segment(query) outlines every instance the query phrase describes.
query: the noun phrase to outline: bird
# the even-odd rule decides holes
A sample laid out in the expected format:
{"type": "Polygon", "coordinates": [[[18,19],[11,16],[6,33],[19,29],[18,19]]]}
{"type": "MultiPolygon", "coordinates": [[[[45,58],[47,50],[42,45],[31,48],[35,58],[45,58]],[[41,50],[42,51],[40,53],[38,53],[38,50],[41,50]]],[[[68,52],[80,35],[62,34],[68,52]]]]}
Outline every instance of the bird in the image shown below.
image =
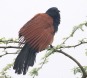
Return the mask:
{"type": "Polygon", "coordinates": [[[26,23],[24,24],[22,28],[20,28],[19,33],[19,42],[22,47],[22,48],[19,53],[15,60],[13,68],[15,71],[15,73],[20,74],[26,75],[27,72],[30,66],[31,68],[34,64],[36,60],[36,55],[40,52],[46,49],[49,45],[52,46],[52,44],[54,37],[55,33],[58,31],[58,27],[60,23],[60,12],[57,7],[53,7],[49,8],[46,12],[42,13],[39,13],[37,14],[26,23]],[[24,45],[22,44],[23,42],[24,44],[24,45]]]}

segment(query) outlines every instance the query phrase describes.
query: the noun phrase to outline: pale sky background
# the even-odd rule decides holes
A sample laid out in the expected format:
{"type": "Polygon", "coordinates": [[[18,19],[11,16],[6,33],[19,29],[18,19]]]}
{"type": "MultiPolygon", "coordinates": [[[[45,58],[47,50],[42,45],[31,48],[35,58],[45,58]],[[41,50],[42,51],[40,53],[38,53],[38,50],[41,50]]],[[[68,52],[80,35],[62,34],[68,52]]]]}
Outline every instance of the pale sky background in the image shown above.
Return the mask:
{"type": "MultiPolygon", "coordinates": [[[[61,18],[61,23],[59,27],[58,33],[55,36],[55,38],[53,44],[55,47],[56,45],[61,43],[63,38],[68,36],[70,33],[73,27],[81,23],[82,22],[87,21],[87,0],[30,0],[0,0],[0,37],[13,38],[18,38],[18,32],[21,27],[36,14],[46,12],[47,9],[51,7],[56,7],[60,10],[61,18]]],[[[71,70],[74,66],[78,66],[75,63],[66,57],[64,55],[55,53],[49,58],[49,63],[48,63],[40,70],[39,75],[39,76],[35,78],[76,78],[76,76],[74,76],[72,70],[71,70]]],[[[85,57],[84,48],[84,46],[81,46],[76,49],[72,49],[74,48],[67,50],[68,49],[64,50],[67,52],[78,60],[83,65],[87,65],[87,62],[85,62],[85,59],[87,59],[87,57],[85,57]]],[[[78,38],[79,40],[87,36],[87,28],[85,27],[84,26],[85,31],[83,32],[80,31],[82,30],[77,31],[77,32],[74,37],[69,40],[67,44],[73,44],[78,42],[78,38]]],[[[0,69],[2,69],[6,64],[12,62],[15,56],[9,55],[10,56],[5,56],[5,58],[0,58],[0,69]]],[[[31,78],[33,77],[29,77],[28,73],[27,76],[17,75],[16,76],[13,70],[9,71],[10,75],[12,75],[13,78],[31,78]]],[[[37,54],[37,60],[35,65],[37,66],[38,62],[39,64],[41,60],[41,56],[45,53],[44,52],[37,54]]],[[[13,49],[12,52],[14,52],[13,49]]]]}

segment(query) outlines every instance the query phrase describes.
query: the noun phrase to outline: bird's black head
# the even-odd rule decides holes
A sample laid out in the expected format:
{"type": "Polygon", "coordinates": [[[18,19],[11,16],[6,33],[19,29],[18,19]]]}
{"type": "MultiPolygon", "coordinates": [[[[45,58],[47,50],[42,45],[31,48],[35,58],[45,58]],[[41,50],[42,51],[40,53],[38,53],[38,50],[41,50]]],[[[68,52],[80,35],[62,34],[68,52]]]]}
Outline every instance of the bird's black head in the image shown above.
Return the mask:
{"type": "Polygon", "coordinates": [[[60,23],[60,12],[59,14],[60,11],[55,7],[51,7],[53,8],[49,8],[46,12],[46,14],[47,14],[53,18],[53,23],[55,32],[57,32],[58,28],[58,26],[60,23]]]}

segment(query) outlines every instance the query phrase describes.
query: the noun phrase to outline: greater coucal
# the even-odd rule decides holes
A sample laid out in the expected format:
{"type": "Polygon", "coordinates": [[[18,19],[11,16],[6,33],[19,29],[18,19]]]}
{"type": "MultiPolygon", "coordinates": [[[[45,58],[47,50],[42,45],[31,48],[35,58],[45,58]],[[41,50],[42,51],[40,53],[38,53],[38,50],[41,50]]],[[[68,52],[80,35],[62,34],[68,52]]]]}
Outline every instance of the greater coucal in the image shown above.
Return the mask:
{"type": "Polygon", "coordinates": [[[14,63],[14,67],[12,68],[16,71],[14,72],[20,74],[23,73],[25,75],[29,67],[29,66],[33,66],[35,61],[36,55],[36,54],[45,49],[50,45],[52,44],[54,36],[58,29],[58,25],[60,24],[60,15],[59,11],[60,12],[56,7],[51,7],[53,8],[49,8],[45,13],[40,13],[35,16],[22,27],[19,32],[19,37],[20,43],[23,42],[21,43],[25,43],[19,54],[16,59],[14,63]]]}

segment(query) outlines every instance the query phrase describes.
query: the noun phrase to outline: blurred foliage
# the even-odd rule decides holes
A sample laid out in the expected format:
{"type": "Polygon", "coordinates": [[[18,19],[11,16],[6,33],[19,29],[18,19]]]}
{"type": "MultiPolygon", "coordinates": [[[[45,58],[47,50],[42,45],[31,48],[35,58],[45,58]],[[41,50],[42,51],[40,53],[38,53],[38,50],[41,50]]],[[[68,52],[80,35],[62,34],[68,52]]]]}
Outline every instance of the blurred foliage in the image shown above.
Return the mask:
{"type": "Polygon", "coordinates": [[[7,70],[9,70],[13,65],[13,63],[9,64],[7,64],[6,67],[4,67],[0,73],[0,78],[11,78],[11,76],[7,75],[7,70]]]}
{"type": "MultiPolygon", "coordinates": [[[[82,72],[80,68],[79,67],[75,67],[73,68],[73,72],[76,76],[77,73],[81,73],[82,75],[82,72]]],[[[87,74],[87,66],[83,66],[83,67],[87,74]]]]}
{"type": "Polygon", "coordinates": [[[0,44],[5,44],[14,43],[18,43],[18,39],[15,39],[11,38],[7,39],[4,37],[2,38],[0,38],[0,44]]]}
{"type": "MultiPolygon", "coordinates": [[[[87,28],[87,22],[84,22],[76,26],[74,26],[72,31],[68,37],[64,38],[63,37],[63,42],[55,47],[52,48],[47,50],[46,54],[42,57],[41,61],[38,65],[38,67],[34,68],[30,71],[30,75],[34,78],[36,76],[38,76],[40,68],[41,70],[42,68],[44,65],[44,64],[48,63],[48,57],[53,54],[55,53],[54,49],[61,50],[67,48],[73,48],[79,46],[83,44],[87,44],[87,38],[85,38],[81,40],[79,40],[79,43],[75,45],[71,46],[70,44],[70,46],[66,46],[65,42],[72,37],[73,37],[74,33],[79,29],[82,29],[80,30],[84,31],[83,26],[86,26],[87,28]]],[[[18,45],[19,41],[18,43],[18,39],[12,39],[14,38],[7,39],[3,37],[4,38],[0,38],[0,45],[4,44],[6,45],[2,47],[1,45],[0,48],[2,48],[6,50],[7,48],[14,48],[19,49],[20,47],[18,45]],[[17,46],[15,47],[10,46],[8,47],[9,42],[10,43],[17,43],[17,46]]],[[[5,73],[7,73],[7,69],[8,71],[13,65],[13,63],[9,64],[7,64],[6,67],[2,68],[4,69],[0,72],[0,78],[12,78],[10,76],[5,73]]],[[[80,68],[79,67],[75,67],[73,70],[74,74],[81,73],[82,75],[82,72],[80,68]]],[[[87,71],[87,66],[83,66],[83,67],[85,71],[86,73],[87,71]]],[[[8,54],[11,54],[11,53],[5,52],[5,54],[0,56],[1,57],[8,54]]],[[[13,54],[17,54],[19,52],[14,52],[16,53],[12,53],[13,54]]],[[[85,50],[87,51],[87,49],[85,50]]],[[[86,53],[87,56],[87,52],[86,53]]]]}

